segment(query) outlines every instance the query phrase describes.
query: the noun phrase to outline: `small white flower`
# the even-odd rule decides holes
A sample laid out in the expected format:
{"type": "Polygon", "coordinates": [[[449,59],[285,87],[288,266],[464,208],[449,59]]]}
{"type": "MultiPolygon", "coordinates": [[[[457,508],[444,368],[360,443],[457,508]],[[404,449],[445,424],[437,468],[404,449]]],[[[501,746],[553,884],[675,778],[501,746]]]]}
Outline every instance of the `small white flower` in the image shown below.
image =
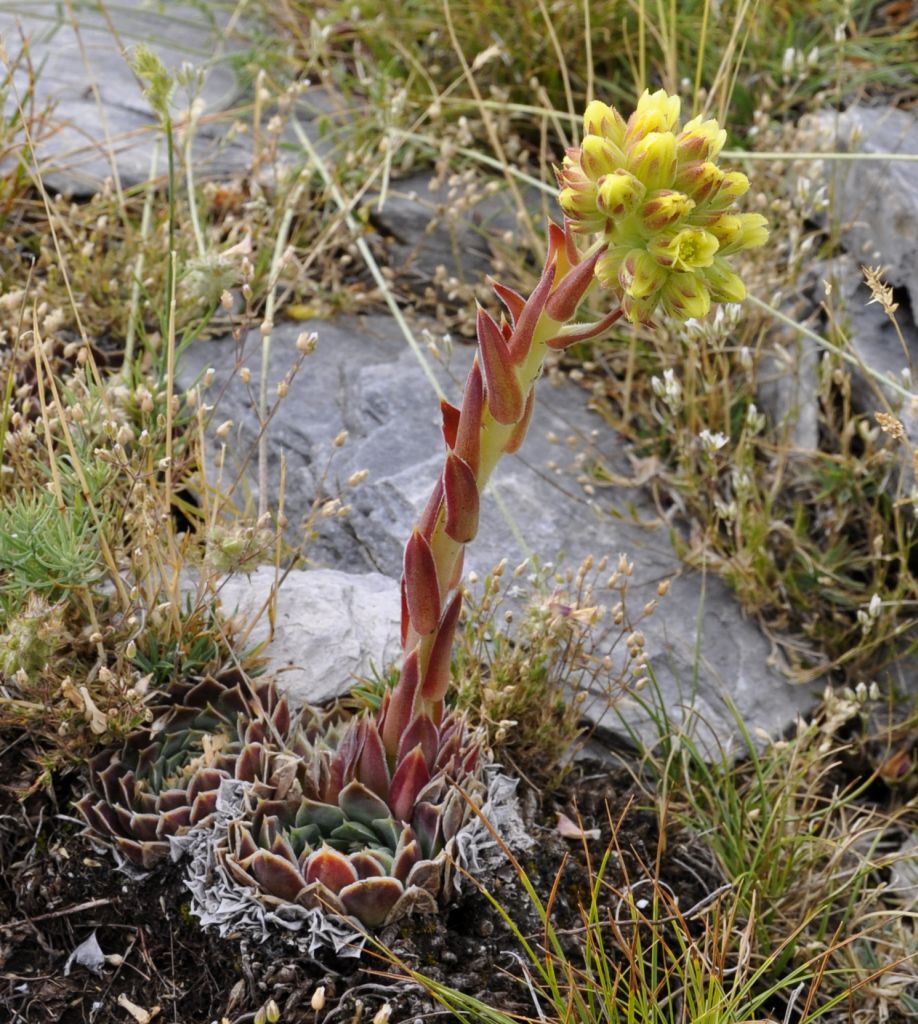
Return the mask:
{"type": "Polygon", "coordinates": [[[707,451],[712,454],[726,445],[729,439],[726,435],[721,432],[712,432],[704,428],[699,435],[699,439],[707,451]]]}

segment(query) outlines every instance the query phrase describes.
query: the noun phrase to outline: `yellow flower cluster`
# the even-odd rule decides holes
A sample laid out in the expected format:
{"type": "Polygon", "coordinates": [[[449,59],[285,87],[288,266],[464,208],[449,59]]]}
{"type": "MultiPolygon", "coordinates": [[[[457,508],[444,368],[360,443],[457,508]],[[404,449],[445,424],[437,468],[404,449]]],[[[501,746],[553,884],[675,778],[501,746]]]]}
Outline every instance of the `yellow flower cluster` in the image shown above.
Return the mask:
{"type": "Polygon", "coordinates": [[[692,119],[679,129],[680,99],[661,90],[653,94],[645,90],[627,123],[616,110],[597,100],[589,104],[584,116],[584,138],[581,147],[569,150],[558,173],[560,189],[559,203],[575,232],[602,235],[608,247],[598,261],[594,272],[602,284],[620,293],[624,311],[633,322],[648,322],[657,308],[681,320],[706,315],[712,302],[740,302],[746,294],[742,281],[729,267],[727,257],[741,250],[763,244],[769,237],[764,216],[736,212],[733,201],[749,189],[748,179],[741,172],[723,172],[714,162],[727,137],[715,120],[692,119]]]}

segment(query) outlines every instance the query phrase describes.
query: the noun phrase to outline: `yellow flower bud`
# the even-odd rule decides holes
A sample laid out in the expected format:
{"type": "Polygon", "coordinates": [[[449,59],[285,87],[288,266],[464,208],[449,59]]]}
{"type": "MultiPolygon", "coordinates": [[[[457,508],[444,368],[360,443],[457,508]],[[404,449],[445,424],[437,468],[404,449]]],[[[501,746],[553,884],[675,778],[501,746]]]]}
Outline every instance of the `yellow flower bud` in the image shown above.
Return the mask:
{"type": "Polygon", "coordinates": [[[718,194],[725,177],[724,173],[712,162],[688,164],[679,168],[674,183],[674,188],[686,194],[697,203],[702,203],[718,194]]]}
{"type": "Polygon", "coordinates": [[[634,249],[623,261],[619,274],[619,281],[626,293],[634,299],[640,300],[648,298],[656,293],[666,284],[667,272],[646,250],[634,249]]]}
{"type": "Polygon", "coordinates": [[[596,201],[596,191],[595,186],[588,190],[582,190],[568,187],[562,190],[559,196],[559,204],[566,215],[573,223],[573,229],[578,232],[587,233],[602,231],[606,222],[604,215],[598,211],[596,201]]]}
{"type": "Polygon", "coordinates": [[[627,150],[627,169],[642,181],[649,191],[671,187],[673,181],[676,164],[675,137],[669,132],[651,132],[636,140],[627,150]]]}
{"type": "Polygon", "coordinates": [[[597,136],[589,136],[584,139],[581,149],[581,165],[588,178],[594,181],[603,176],[610,174],[622,165],[625,156],[620,149],[605,139],[597,136]]]}
{"type": "Polygon", "coordinates": [[[606,175],[598,182],[597,199],[597,205],[607,216],[620,217],[629,212],[640,202],[646,191],[644,185],[635,177],[623,168],[619,168],[612,173],[606,175]]]}
{"type": "Polygon", "coordinates": [[[641,220],[646,231],[655,232],[671,227],[694,208],[695,202],[683,193],[669,190],[662,190],[652,194],[644,204],[640,213],[641,220]]]}
{"type": "MultiPolygon", "coordinates": [[[[653,314],[659,302],[659,295],[657,294],[645,299],[635,299],[629,293],[624,293],[621,300],[621,305],[624,313],[632,323],[651,324],[653,314]]],[[[617,618],[615,621],[620,622],[617,618]]]]}
{"type": "Polygon", "coordinates": [[[730,237],[721,242],[719,255],[727,255],[744,249],[758,247],[764,244],[769,236],[766,219],[762,215],[753,213],[746,213],[721,219],[729,219],[733,227],[730,237]]]}
{"type": "Polygon", "coordinates": [[[701,275],[692,273],[671,273],[662,291],[660,301],[663,308],[670,316],[681,320],[704,317],[710,309],[711,297],[701,275]]]}
{"type": "Polygon", "coordinates": [[[593,101],[587,106],[584,116],[584,136],[601,136],[618,146],[622,146],[626,125],[618,111],[599,101],[593,101]]]}
{"type": "Polygon", "coordinates": [[[718,256],[714,260],[711,266],[705,269],[704,278],[713,301],[718,302],[742,302],[746,296],[746,289],[740,277],[730,269],[726,260],[718,256]]]}
{"type": "Polygon", "coordinates": [[[726,131],[720,128],[716,120],[702,121],[701,117],[696,117],[685,124],[682,130],[677,137],[677,152],[680,162],[701,161],[712,160],[719,154],[726,140],[726,131]]]}
{"type": "Polygon", "coordinates": [[[595,269],[595,275],[602,285],[609,288],[617,289],[619,284],[619,272],[623,262],[631,250],[631,246],[623,245],[609,247],[598,260],[595,269]]]}
{"type": "Polygon", "coordinates": [[[638,101],[636,109],[627,122],[627,129],[625,135],[626,143],[651,133],[670,132],[678,120],[681,104],[678,96],[670,96],[663,89],[651,94],[646,89],[638,101]]]}
{"type": "Polygon", "coordinates": [[[741,172],[735,171],[726,173],[723,177],[716,197],[717,203],[723,203],[725,199],[730,201],[746,193],[749,188],[749,181],[746,175],[741,172]]]}
{"type": "Polygon", "coordinates": [[[722,247],[732,241],[740,231],[742,225],[739,214],[721,213],[708,215],[705,220],[704,228],[716,237],[722,247]]]}

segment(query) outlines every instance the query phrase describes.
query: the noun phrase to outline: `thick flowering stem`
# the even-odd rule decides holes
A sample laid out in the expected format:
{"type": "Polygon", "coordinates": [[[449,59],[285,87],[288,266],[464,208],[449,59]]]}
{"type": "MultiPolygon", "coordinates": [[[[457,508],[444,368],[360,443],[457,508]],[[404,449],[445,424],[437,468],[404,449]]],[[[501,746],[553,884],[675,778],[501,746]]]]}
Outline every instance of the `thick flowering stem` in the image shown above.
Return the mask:
{"type": "Polygon", "coordinates": [[[569,150],[557,172],[566,227],[550,226],[548,259],[539,281],[528,299],[496,281],[491,284],[508,313],[498,321],[482,308],[477,311],[478,350],[460,408],[442,402],[446,463],[406,549],[402,590],[402,639],[406,657],[401,679],[387,699],[383,735],[389,759],[395,759],[400,733],[420,715],[439,723],[449,679],[449,654],[458,620],[464,547],[477,534],[481,493],[502,454],[516,451],[523,441],[533,409],[534,389],[547,353],[603,334],[620,316],[650,326],[658,313],[679,320],[705,315],[712,303],[742,301],[746,289],[726,258],[767,240],[765,220],[760,215],[735,213],[734,201],[750,187],[743,173],[721,171],[714,162],[727,136],[715,121],[696,118],[679,128],[680,99],[662,92],[643,94],[629,119],[598,100],[586,108],[582,145],[569,150]],[[596,282],[611,294],[610,311],[592,323],[572,322],[585,294],[596,282]],[[595,238],[581,256],[575,237],[595,238]]]}
{"type": "Polygon", "coordinates": [[[420,714],[440,722],[449,678],[449,657],[462,603],[459,589],[465,545],[477,535],[480,496],[502,454],[516,451],[523,441],[533,409],[535,385],[549,350],[563,347],[593,330],[597,332],[622,315],[620,309],[594,324],[571,324],[576,331],[569,343],[563,334],[584,296],[596,281],[594,269],[606,245],[600,240],[581,261],[569,230],[551,226],[550,252],[538,284],[528,300],[495,281],[494,290],[507,308],[508,317],[497,321],[483,309],[478,310],[477,330],[479,345],[460,408],[442,402],[443,434],[447,447],[444,467],[424,512],[407,545],[403,581],[402,639],[406,657],[402,677],[392,692],[382,733],[389,757],[395,756],[398,735],[420,714]]]}

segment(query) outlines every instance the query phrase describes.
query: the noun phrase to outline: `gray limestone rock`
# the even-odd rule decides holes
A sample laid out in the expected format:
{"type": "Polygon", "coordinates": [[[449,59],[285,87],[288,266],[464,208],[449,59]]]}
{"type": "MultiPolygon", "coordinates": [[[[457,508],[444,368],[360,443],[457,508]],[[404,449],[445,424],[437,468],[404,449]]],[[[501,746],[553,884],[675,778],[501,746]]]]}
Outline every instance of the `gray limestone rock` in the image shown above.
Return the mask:
{"type": "Polygon", "coordinates": [[[247,641],[252,646],[270,637],[269,617],[262,612],[275,591],[275,627],[267,652],[271,668],[296,705],[323,703],[352,690],[356,677],[366,677],[396,660],[400,652],[399,591],[397,582],[379,574],[349,574],[335,570],[291,571],[278,588],[274,567],[264,565],[248,576],[231,576],[222,582],[218,591],[223,610],[247,621],[258,615],[257,621],[247,641]]]}
{"type": "Polygon", "coordinates": [[[832,182],[836,195],[834,208],[841,212],[842,241],[846,249],[859,264],[886,266],[888,283],[907,289],[913,309],[918,309],[918,161],[884,159],[885,155],[918,155],[918,117],[915,112],[891,107],[865,107],[856,105],[839,114],[833,111],[818,112],[805,119],[802,126],[839,151],[878,155],[876,160],[851,160],[826,162],[822,171],[832,182]]]}
{"type": "MultiPolygon", "coordinates": [[[[107,19],[94,5],[74,4],[71,12],[53,0],[29,0],[5,5],[0,14],[0,34],[13,61],[24,47],[36,72],[34,103],[38,111],[49,105],[51,112],[35,146],[38,170],[48,188],[83,195],[93,193],[117,171],[122,186],[128,187],[149,179],[153,150],[159,148],[158,174],[166,170],[162,142],[152,111],[128,63],[127,52],[139,43],[146,43],[175,71],[186,61],[205,72],[200,96],[205,108],[195,136],[194,152],[195,166],[201,176],[225,176],[250,165],[249,144],[231,134],[233,118],[224,113],[239,99],[240,88],[229,60],[232,46],[222,36],[230,10],[189,3],[170,3],[168,7],[132,0],[107,7],[107,19]]],[[[13,75],[20,94],[30,86],[27,67],[20,61],[13,75]]],[[[6,100],[8,116],[15,101],[11,93],[6,100]]]]}
{"type": "MultiPolygon", "coordinates": [[[[420,171],[391,183],[383,198],[378,192],[369,204],[369,220],[388,248],[387,265],[398,269],[400,280],[422,290],[434,280],[438,268],[443,266],[448,277],[474,284],[493,268],[492,245],[495,236],[507,231],[518,233],[519,226],[513,200],[509,192],[494,181],[495,189],[483,188],[480,178],[471,183],[457,176],[441,180],[431,171],[420,171]]],[[[540,209],[543,194],[530,186],[520,190],[523,201],[531,212],[540,209]]]]}
{"type": "MultiPolygon", "coordinates": [[[[504,556],[513,561],[534,553],[550,561],[563,551],[570,566],[587,556],[628,554],[636,563],[629,598],[636,609],[654,597],[660,579],[671,578],[671,588],[657,612],[641,626],[666,708],[673,717],[697,722],[702,742],[736,736],[736,725],[727,704],[732,701],[748,727],[780,734],[812,700],[813,690],[791,686],[771,665],[769,643],[718,579],[685,569],[673,551],[669,530],[639,486],[588,492],[583,477],[584,464],[601,463],[619,477],[634,476],[624,443],[586,408],[586,395],[570,383],[540,383],[533,423],[521,452],[503,461],[483,499],[480,535],[467,551],[466,569],[485,573],[504,556]],[[496,491],[510,522],[495,502],[496,491]]],[[[436,394],[390,318],[378,316],[276,328],[271,386],[293,361],[296,335],[305,328],[317,330],[320,339],[269,428],[273,488],[277,486],[280,452],[287,453],[285,509],[290,523],[307,514],[317,493],[332,494],[358,469],[369,469],[369,478],[345,495],[353,509],[346,520],[321,520],[307,554],[314,562],[349,571],[376,570],[395,580],[400,573],[403,545],[440,469],[443,451],[436,394]],[[349,442],[336,451],[331,440],[342,429],[349,431],[349,442]]],[[[259,336],[253,331],[240,354],[231,340],[199,342],[185,352],[179,377],[187,387],[208,367],[216,369],[219,400],[215,423],[230,417],[237,423],[235,446],[243,456],[258,434],[251,398],[257,379],[259,336]],[[252,369],[252,384],[245,388],[232,370],[244,364],[252,369]]],[[[604,725],[622,732],[616,716],[622,712],[645,738],[653,735],[652,723],[634,702],[612,710],[598,697],[592,712],[604,725]]],[[[457,401],[472,349],[464,347],[454,353],[455,375],[436,364],[432,367],[450,399],[457,401]]]]}

